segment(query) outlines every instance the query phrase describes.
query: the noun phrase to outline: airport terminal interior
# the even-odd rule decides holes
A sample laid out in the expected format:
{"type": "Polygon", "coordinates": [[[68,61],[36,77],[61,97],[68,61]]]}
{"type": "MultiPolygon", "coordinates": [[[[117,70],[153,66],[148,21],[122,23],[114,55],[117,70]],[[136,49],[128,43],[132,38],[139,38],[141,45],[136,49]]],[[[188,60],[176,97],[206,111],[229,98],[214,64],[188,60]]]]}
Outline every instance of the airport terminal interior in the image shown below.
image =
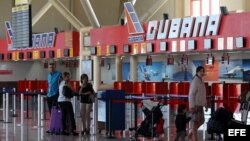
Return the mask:
{"type": "MultiPolygon", "coordinates": [[[[204,111],[205,122],[198,129],[198,141],[213,140],[224,140],[223,131],[219,133],[209,129],[208,124],[216,115],[218,109],[224,109],[233,115],[230,119],[230,123],[250,125],[250,117],[248,113],[250,106],[250,33],[249,25],[250,21],[250,0],[244,0],[41,0],[0,0],[0,7],[0,141],[114,141],[118,140],[125,141],[175,141],[176,134],[176,127],[175,123],[178,107],[184,105],[189,116],[191,116],[189,106],[190,87],[196,73],[196,67],[204,66],[205,75],[203,78],[204,88],[208,109],[204,111]],[[62,130],[56,131],[56,123],[62,119],[61,109],[57,107],[53,111],[61,117],[53,118],[48,109],[49,85],[48,77],[50,74],[51,64],[61,73],[70,72],[70,80],[69,84],[74,92],[74,96],[70,99],[76,125],[76,134],[66,134],[62,130]],[[93,96],[90,114],[90,131],[83,133],[81,109],[81,97],[78,93],[81,88],[80,78],[81,74],[87,74],[89,82],[93,85],[93,96]]],[[[186,125],[186,132],[191,133],[191,121],[186,125]]],[[[66,122],[70,129],[74,129],[66,122]]]]}

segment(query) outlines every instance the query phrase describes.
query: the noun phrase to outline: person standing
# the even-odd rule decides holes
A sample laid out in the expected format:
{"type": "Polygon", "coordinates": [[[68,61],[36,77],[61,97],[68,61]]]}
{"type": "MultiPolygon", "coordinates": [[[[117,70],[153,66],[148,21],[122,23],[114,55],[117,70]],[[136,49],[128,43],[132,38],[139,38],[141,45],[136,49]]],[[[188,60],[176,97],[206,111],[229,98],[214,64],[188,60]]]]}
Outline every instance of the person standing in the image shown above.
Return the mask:
{"type": "Polygon", "coordinates": [[[64,95],[66,95],[65,93],[68,92],[71,94],[69,95],[73,95],[73,91],[71,87],[69,81],[70,83],[70,73],[68,72],[64,72],[63,75],[63,79],[60,83],[59,88],[59,92],[58,103],[60,106],[62,114],[62,120],[63,130],[62,134],[65,135],[70,135],[68,134],[72,133],[72,135],[76,136],[79,134],[75,131],[76,129],[76,124],[74,116],[73,107],[71,102],[71,98],[64,95]],[[64,87],[67,87],[65,88],[71,90],[69,91],[64,91],[64,93],[63,92],[64,87]],[[69,120],[69,125],[67,125],[67,121],[69,120]]]}
{"type": "Polygon", "coordinates": [[[93,101],[94,91],[92,84],[88,82],[88,78],[87,74],[82,74],[80,78],[81,85],[79,90],[79,94],[81,97],[81,104],[80,108],[82,120],[83,132],[82,130],[81,134],[86,134],[86,135],[90,134],[90,114],[92,106],[93,101]]]}
{"type": "Polygon", "coordinates": [[[59,94],[59,81],[61,80],[61,76],[62,76],[61,72],[60,72],[55,69],[55,65],[54,63],[50,63],[48,67],[49,67],[48,81],[48,85],[47,102],[48,106],[50,114],[51,114],[51,110],[52,106],[57,105],[57,101],[59,94]]]}
{"type": "Polygon", "coordinates": [[[203,107],[205,107],[207,112],[207,108],[206,91],[205,85],[203,79],[203,78],[205,75],[205,68],[202,66],[198,66],[196,70],[196,73],[191,83],[189,93],[189,104],[190,112],[192,113],[191,126],[191,132],[188,137],[191,138],[192,141],[198,141],[198,132],[197,134],[198,129],[204,122],[205,121],[204,116],[204,112],[203,107]]]}

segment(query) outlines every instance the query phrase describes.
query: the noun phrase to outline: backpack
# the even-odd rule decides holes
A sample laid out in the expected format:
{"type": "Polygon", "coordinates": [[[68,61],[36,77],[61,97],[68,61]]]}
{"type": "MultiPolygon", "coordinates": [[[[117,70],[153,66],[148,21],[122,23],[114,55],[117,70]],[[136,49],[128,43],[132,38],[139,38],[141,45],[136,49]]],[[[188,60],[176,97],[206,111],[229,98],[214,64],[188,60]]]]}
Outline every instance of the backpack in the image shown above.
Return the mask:
{"type": "Polygon", "coordinates": [[[233,120],[233,113],[230,111],[222,107],[218,108],[215,112],[213,116],[213,119],[220,122],[221,123],[225,125],[225,124],[229,124],[228,123],[232,118],[233,120]]]}
{"type": "Polygon", "coordinates": [[[64,96],[68,98],[72,98],[74,96],[74,92],[73,91],[70,87],[66,86],[63,86],[63,91],[62,92],[64,96]]]}

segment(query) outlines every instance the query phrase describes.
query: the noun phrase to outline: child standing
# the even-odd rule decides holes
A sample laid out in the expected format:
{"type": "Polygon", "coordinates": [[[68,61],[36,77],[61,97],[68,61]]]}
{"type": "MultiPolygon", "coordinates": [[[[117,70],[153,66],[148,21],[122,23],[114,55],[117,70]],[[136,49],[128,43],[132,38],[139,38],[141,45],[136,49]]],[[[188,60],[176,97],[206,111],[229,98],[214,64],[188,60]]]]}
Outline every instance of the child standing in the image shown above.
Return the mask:
{"type": "Polygon", "coordinates": [[[191,117],[187,117],[185,107],[185,105],[181,104],[178,106],[177,115],[175,121],[175,125],[177,130],[176,131],[177,135],[176,133],[175,141],[184,141],[187,134],[186,131],[186,125],[191,119],[191,117]]]}

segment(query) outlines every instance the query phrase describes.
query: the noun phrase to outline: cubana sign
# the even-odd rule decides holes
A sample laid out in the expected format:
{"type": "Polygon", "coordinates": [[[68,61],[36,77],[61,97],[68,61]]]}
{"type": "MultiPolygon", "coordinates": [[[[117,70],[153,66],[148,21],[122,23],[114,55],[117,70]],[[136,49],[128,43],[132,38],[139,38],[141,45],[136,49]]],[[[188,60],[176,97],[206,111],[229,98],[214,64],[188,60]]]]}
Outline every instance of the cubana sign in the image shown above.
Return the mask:
{"type": "Polygon", "coordinates": [[[189,17],[187,17],[182,19],[178,18],[170,20],[152,21],[149,22],[148,25],[146,37],[146,40],[166,39],[168,38],[173,39],[171,38],[199,37],[206,36],[217,35],[220,24],[221,19],[221,15],[212,15],[210,16],[189,17]]]}

